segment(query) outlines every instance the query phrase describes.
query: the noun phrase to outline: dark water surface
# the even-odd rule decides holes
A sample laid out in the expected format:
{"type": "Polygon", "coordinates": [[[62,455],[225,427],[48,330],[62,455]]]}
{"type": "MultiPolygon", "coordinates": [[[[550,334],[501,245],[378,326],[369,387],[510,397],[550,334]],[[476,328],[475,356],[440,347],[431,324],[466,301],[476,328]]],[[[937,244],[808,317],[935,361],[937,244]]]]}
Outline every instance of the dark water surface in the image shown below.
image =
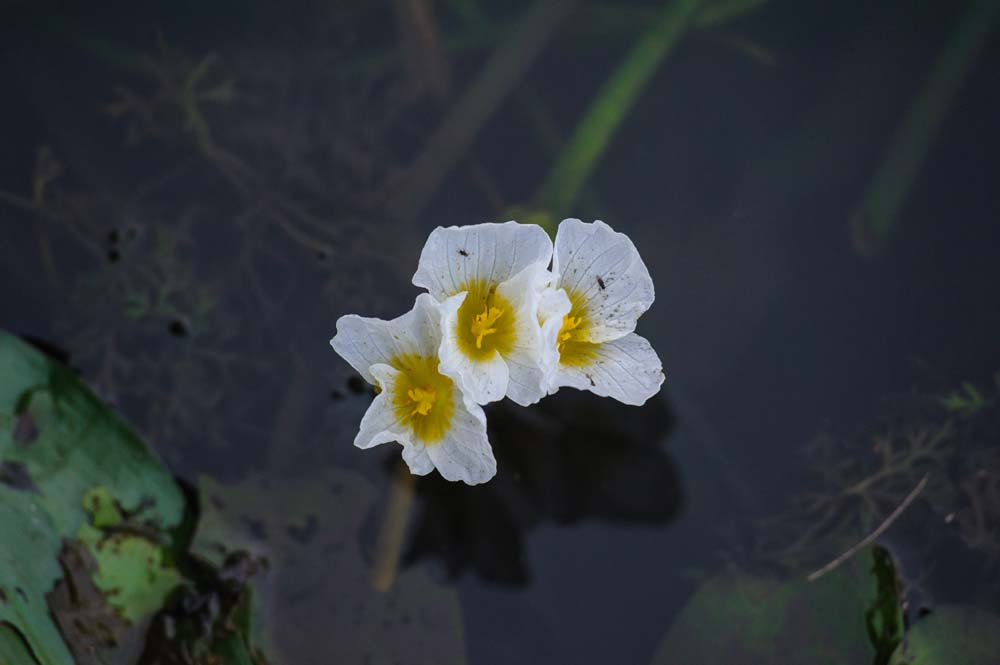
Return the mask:
{"type": "MultiPolygon", "coordinates": [[[[434,226],[506,220],[512,207],[530,205],[560,146],[645,24],[643,3],[580,6],[558,26],[422,209],[398,211],[410,166],[530,3],[435,3],[430,34],[414,16],[427,3],[313,3],[282,11],[267,3],[112,3],[63,10],[16,2],[0,30],[3,146],[0,167],[0,327],[63,349],[85,380],[143,434],[178,476],[196,485],[240,486],[255,499],[242,516],[252,528],[254,507],[288,506],[288,525],[276,517],[258,536],[275,557],[294,561],[293,572],[272,581],[273,632],[292,662],[435,662],[649,663],[663,635],[700,582],[727,565],[777,566],[778,556],[758,544],[771,539],[760,520],[789,513],[803,492],[832,492],[810,469],[821,458],[800,454],[820,434],[864,444],[839,454],[864,458],[869,429],[945,418],[935,400],[969,380],[989,396],[1000,361],[999,87],[1000,41],[988,38],[966,69],[885,240],[875,251],[863,251],[850,224],[905,115],[968,8],[964,2],[776,2],[723,24],[688,30],[627,114],[575,207],[551,214],[604,220],[633,239],[654,277],[657,299],[638,325],[662,358],[667,378],[661,395],[637,409],[566,390],[528,410],[502,403],[487,410],[499,474],[482,488],[446,484],[435,474],[416,483],[395,590],[380,595],[368,582],[397,473],[398,446],[360,452],[350,444],[372,394],[327,345],[338,316],[349,313],[391,318],[408,309],[418,290],[409,284],[424,238],[434,226]]],[[[995,603],[997,551],[977,550],[943,524],[948,509],[927,499],[912,520],[885,535],[907,576],[921,578],[922,603],[995,603]]],[[[879,522],[914,484],[904,477],[861,523],[879,522]]],[[[851,542],[831,536],[802,557],[822,564],[851,542]]],[[[977,455],[997,448],[995,420],[979,427],[977,455]]]]}

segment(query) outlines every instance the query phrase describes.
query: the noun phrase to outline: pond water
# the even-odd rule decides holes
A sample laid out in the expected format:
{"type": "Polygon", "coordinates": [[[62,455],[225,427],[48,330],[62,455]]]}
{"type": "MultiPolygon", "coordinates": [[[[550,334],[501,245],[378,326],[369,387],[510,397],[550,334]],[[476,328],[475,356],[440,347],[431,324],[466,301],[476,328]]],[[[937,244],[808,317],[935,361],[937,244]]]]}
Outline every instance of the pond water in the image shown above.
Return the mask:
{"type": "Polygon", "coordinates": [[[549,206],[542,187],[590,105],[662,10],[657,2],[399,2],[317,2],[282,11],[267,3],[108,3],[59,11],[16,2],[2,27],[3,149],[0,155],[0,327],[58,353],[151,444],[176,476],[201,491],[203,511],[225,512],[272,561],[264,592],[275,650],[290,662],[667,663],[659,645],[696,590],[720,571],[740,569],[800,579],[871,532],[928,473],[928,489],[881,537],[907,584],[909,621],[946,603],[997,611],[1000,507],[996,372],[1000,371],[1000,235],[996,186],[1000,163],[1000,44],[989,36],[992,3],[695,2],[684,29],[631,106],[617,104],[620,122],[581,189],[563,210],[549,206]],[[394,444],[363,452],[351,443],[373,393],[327,345],[339,315],[393,317],[409,308],[418,291],[410,282],[424,238],[436,226],[540,217],[602,219],[633,238],[655,281],[656,301],[638,325],[662,358],[667,379],[660,395],[638,409],[567,389],[527,410],[506,402],[486,408],[499,474],[483,487],[448,483],[435,474],[409,483],[394,444]],[[910,442],[949,423],[941,450],[888,469],[871,495],[840,493],[878,471],[889,440],[910,442]],[[878,207],[901,191],[895,210],[878,207]]]}

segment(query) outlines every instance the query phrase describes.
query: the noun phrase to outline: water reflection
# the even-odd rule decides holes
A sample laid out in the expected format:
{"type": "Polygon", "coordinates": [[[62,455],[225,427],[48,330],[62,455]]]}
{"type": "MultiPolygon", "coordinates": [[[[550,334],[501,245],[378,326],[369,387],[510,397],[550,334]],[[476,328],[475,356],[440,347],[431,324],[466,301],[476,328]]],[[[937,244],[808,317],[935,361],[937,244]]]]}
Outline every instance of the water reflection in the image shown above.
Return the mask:
{"type": "Polygon", "coordinates": [[[586,393],[565,389],[527,410],[502,402],[488,412],[489,436],[499,463],[498,475],[486,485],[472,487],[447,482],[435,474],[420,479],[415,486],[420,502],[412,536],[403,559],[406,566],[427,558],[438,558],[452,577],[470,569],[487,582],[504,585],[526,585],[532,577],[524,546],[526,532],[543,523],[567,525],[587,520],[600,520],[611,523],[662,526],[672,521],[683,508],[683,494],[675,464],[663,446],[674,422],[666,402],[658,396],[639,409],[586,393]]]}

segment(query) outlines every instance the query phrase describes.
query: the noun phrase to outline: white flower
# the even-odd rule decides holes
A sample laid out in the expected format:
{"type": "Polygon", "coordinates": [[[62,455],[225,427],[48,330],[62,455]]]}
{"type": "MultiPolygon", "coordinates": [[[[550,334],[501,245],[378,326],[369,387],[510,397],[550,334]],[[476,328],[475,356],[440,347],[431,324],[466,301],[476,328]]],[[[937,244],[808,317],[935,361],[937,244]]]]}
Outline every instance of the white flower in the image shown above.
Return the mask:
{"type": "Polygon", "coordinates": [[[502,399],[505,395],[524,407],[543,398],[541,359],[541,330],[537,314],[539,298],[550,279],[547,269],[552,253],[552,242],[540,226],[507,222],[502,224],[489,223],[462,227],[437,228],[432,232],[423,249],[412,283],[426,289],[443,304],[442,339],[440,347],[441,372],[453,379],[473,401],[484,404],[502,399]]]}
{"type": "Polygon", "coordinates": [[[470,485],[485,482],[496,474],[496,463],[487,436],[485,415],[480,407],[465,398],[460,388],[448,377],[439,372],[438,349],[440,345],[442,306],[427,294],[420,294],[410,312],[390,321],[351,315],[341,317],[337,323],[337,333],[331,341],[334,350],[380,391],[362,419],[355,445],[360,448],[369,448],[382,443],[396,441],[403,445],[402,456],[413,474],[425,475],[435,468],[448,480],[461,480],[470,485]]]}
{"type": "Polygon", "coordinates": [[[545,369],[545,388],[550,395],[563,386],[587,390],[601,396],[608,396],[627,404],[640,405],[658,392],[664,380],[661,362],[647,340],[633,332],[639,317],[654,301],[654,288],[647,269],[630,239],[600,221],[588,224],[576,219],[567,219],[560,224],[556,238],[552,271],[554,284],[540,298],[539,317],[543,322],[543,365],[545,369]]]}

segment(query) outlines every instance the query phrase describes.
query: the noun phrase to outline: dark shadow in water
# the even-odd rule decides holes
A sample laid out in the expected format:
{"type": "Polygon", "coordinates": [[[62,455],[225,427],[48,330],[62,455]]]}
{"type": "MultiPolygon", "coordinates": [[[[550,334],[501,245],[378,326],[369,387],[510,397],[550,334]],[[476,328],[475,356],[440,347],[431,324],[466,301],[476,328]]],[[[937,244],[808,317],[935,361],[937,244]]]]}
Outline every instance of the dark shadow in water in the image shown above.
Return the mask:
{"type": "Polygon", "coordinates": [[[663,398],[655,398],[639,409],[586,393],[565,390],[528,409],[504,403],[488,409],[489,435],[500,468],[496,477],[484,485],[472,487],[446,481],[436,474],[419,479],[416,489],[421,504],[403,564],[409,565],[427,557],[439,557],[453,578],[471,567],[486,582],[516,586],[529,584],[531,574],[524,550],[525,533],[534,526],[549,523],[568,525],[588,520],[645,525],[666,525],[680,513],[683,498],[676,467],[662,445],[673,425],[673,418],[663,398]]]}

